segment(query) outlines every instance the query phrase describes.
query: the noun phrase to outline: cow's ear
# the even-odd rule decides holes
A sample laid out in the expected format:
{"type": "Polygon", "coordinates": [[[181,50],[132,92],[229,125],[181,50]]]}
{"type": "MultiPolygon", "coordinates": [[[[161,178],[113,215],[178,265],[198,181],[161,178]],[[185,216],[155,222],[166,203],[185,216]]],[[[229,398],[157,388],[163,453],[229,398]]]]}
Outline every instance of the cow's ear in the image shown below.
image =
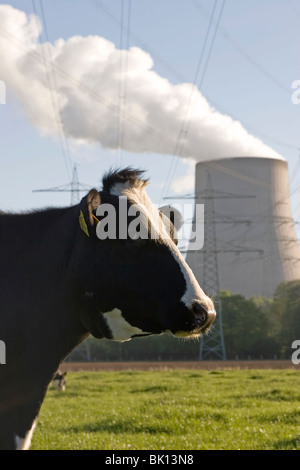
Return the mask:
{"type": "Polygon", "coordinates": [[[94,230],[91,230],[95,223],[96,218],[93,213],[101,203],[101,198],[99,193],[96,189],[92,189],[81,201],[79,205],[79,224],[82,231],[88,236],[94,233],[94,230]]]}
{"type": "Polygon", "coordinates": [[[182,216],[180,212],[176,209],[173,207],[169,205],[165,205],[165,206],[159,208],[159,211],[163,214],[170,219],[176,230],[179,231],[182,226],[182,216]]]}
{"type": "Polygon", "coordinates": [[[88,194],[86,198],[87,198],[87,204],[89,217],[89,221],[92,226],[94,225],[94,222],[93,211],[97,209],[97,207],[101,204],[101,200],[99,192],[95,189],[92,189],[88,194]]]}

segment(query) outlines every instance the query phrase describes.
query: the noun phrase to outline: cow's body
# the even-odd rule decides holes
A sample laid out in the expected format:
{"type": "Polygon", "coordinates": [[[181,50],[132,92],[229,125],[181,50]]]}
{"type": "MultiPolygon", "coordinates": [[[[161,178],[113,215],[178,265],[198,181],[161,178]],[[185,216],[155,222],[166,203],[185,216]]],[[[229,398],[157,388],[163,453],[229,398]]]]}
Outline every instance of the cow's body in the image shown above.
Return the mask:
{"type": "Polygon", "coordinates": [[[50,382],[61,361],[87,334],[79,319],[79,307],[75,292],[70,291],[69,278],[70,247],[75,245],[76,235],[75,225],[72,221],[73,208],[17,216],[13,215],[0,215],[0,335],[6,346],[6,364],[0,367],[0,448],[15,448],[15,437],[25,438],[26,434],[31,428],[50,382]],[[68,232],[70,223],[73,228],[73,241],[68,232]]]}
{"type": "MultiPolygon", "coordinates": [[[[159,242],[152,246],[137,248],[117,240],[99,240],[95,234],[91,216],[95,214],[95,208],[89,199],[84,198],[78,206],[19,215],[0,214],[0,339],[6,344],[6,365],[0,365],[0,449],[28,448],[35,421],[49,384],[63,359],[90,333],[99,338],[104,337],[120,340],[129,339],[134,336],[170,331],[179,335],[199,334],[210,326],[214,316],[212,303],[203,293],[186,266],[173,242],[169,240],[166,246],[159,242]],[[209,321],[204,321],[197,309],[190,307],[193,297],[198,307],[203,304],[209,315],[209,321]],[[84,233],[78,217],[82,211],[88,232],[84,233]],[[174,250],[173,255],[168,254],[170,249],[174,250]]],[[[107,189],[100,193],[101,200],[115,204],[121,194],[128,196],[119,184],[118,195],[107,189]]]]}

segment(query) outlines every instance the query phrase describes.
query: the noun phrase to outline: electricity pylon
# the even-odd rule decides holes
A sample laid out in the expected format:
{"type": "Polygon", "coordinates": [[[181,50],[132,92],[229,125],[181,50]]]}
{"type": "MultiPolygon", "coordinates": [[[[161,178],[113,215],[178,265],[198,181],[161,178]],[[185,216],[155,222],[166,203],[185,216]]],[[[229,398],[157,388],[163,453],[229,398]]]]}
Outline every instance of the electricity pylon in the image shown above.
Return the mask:
{"type": "Polygon", "coordinates": [[[209,334],[201,337],[200,341],[199,360],[203,360],[207,358],[216,357],[222,360],[226,360],[226,354],[222,321],[222,307],[220,295],[217,250],[217,246],[215,222],[214,195],[210,174],[208,173],[205,195],[206,202],[205,204],[204,227],[204,241],[205,239],[203,278],[203,286],[204,292],[213,297],[217,316],[209,334]]]}
{"type": "Polygon", "coordinates": [[[33,192],[70,192],[71,194],[71,206],[80,202],[80,192],[86,192],[90,190],[91,186],[80,183],[78,179],[78,175],[77,168],[76,164],[74,164],[71,182],[64,185],[54,187],[50,188],[33,190],[33,192]]]}
{"type": "MultiPolygon", "coordinates": [[[[199,356],[199,360],[212,359],[217,359],[226,360],[226,351],[223,331],[222,314],[222,307],[220,295],[220,291],[218,261],[218,253],[222,253],[226,252],[231,253],[257,252],[262,256],[262,250],[248,249],[247,247],[230,245],[230,242],[228,247],[218,247],[216,233],[216,224],[242,224],[248,224],[252,221],[235,217],[226,217],[216,214],[214,204],[215,199],[251,198],[256,197],[246,195],[242,196],[226,192],[216,191],[213,187],[210,172],[207,173],[206,187],[203,192],[185,196],[179,199],[198,199],[205,200],[204,209],[204,247],[200,250],[181,250],[182,253],[195,253],[196,257],[200,252],[203,256],[203,274],[201,284],[205,293],[213,298],[217,314],[216,319],[209,333],[201,337],[200,341],[199,356]]],[[[166,197],[163,199],[173,199],[173,197],[166,197]]]]}

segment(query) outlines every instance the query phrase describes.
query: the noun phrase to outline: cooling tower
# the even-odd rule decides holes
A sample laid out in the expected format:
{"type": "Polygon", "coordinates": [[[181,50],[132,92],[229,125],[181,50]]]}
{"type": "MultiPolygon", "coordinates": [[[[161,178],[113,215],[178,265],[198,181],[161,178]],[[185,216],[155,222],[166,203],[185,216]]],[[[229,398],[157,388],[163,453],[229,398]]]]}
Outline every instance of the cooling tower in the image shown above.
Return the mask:
{"type": "MultiPolygon", "coordinates": [[[[196,203],[204,205],[204,245],[199,251],[188,251],[186,259],[200,284],[204,286],[204,265],[212,255],[206,247],[211,246],[205,236],[215,237],[218,268],[219,286],[221,290],[228,290],[233,293],[239,293],[247,297],[258,296],[272,297],[277,286],[282,282],[300,279],[300,251],[296,237],[291,211],[289,196],[288,166],[286,160],[252,157],[237,157],[200,163],[196,164],[196,203]]],[[[216,292],[207,292],[212,296],[216,292]]]]}

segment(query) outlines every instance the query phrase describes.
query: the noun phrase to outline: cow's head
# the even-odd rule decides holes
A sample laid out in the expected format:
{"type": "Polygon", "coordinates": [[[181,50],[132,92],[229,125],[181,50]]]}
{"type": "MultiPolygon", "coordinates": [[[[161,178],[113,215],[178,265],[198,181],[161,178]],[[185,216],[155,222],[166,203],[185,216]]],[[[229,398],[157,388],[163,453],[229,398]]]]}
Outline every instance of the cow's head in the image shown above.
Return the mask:
{"type": "Polygon", "coordinates": [[[103,179],[103,191],[92,190],[80,203],[79,214],[80,235],[84,241],[84,259],[81,263],[81,287],[83,307],[82,320],[86,327],[94,336],[123,341],[138,336],[168,332],[181,337],[194,337],[207,332],[214,320],[216,315],[213,303],[204,293],[198,284],[191,270],[183,258],[177,246],[176,229],[176,221],[168,216],[168,207],[161,211],[152,203],[145,190],[147,183],[142,177],[142,171],[127,169],[121,171],[108,173],[103,179]]]}

